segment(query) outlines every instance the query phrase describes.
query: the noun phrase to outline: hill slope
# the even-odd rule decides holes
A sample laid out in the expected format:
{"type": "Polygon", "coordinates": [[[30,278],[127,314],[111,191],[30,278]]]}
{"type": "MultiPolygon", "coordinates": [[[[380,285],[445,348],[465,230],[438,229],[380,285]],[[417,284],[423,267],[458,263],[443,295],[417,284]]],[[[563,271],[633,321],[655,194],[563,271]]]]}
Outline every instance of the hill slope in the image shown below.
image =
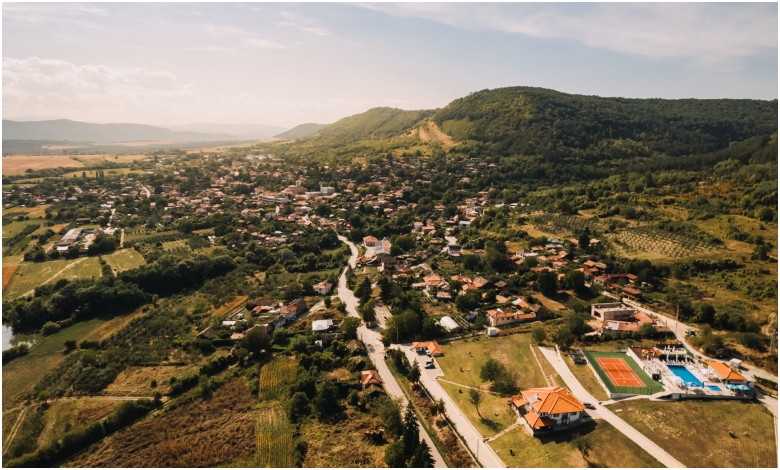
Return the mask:
{"type": "Polygon", "coordinates": [[[777,101],[719,99],[715,100],[684,99],[680,100],[608,98],[567,94],[542,88],[512,87],[477,92],[456,100],[434,114],[433,119],[443,132],[458,140],[472,140],[484,151],[502,154],[539,155],[555,158],[586,156],[596,160],[660,154],[675,156],[709,152],[727,147],[732,142],[742,141],[753,136],[777,133],[777,101]]]}
{"type": "Polygon", "coordinates": [[[327,126],[327,124],[305,123],[297,126],[284,132],[278,134],[274,136],[278,138],[287,140],[292,139],[296,139],[306,137],[315,133],[327,126]]]}
{"type": "Polygon", "coordinates": [[[99,142],[161,141],[181,141],[188,142],[230,140],[239,140],[231,134],[213,133],[202,133],[182,131],[173,131],[169,129],[147,125],[126,123],[120,124],[97,124],[66,120],[57,120],[30,122],[22,122],[7,120],[3,120],[3,140],[37,140],[99,142]]]}
{"type": "Polygon", "coordinates": [[[435,111],[429,110],[407,111],[394,108],[383,107],[381,108],[373,108],[363,113],[344,118],[321,129],[319,135],[322,139],[337,140],[345,142],[366,139],[380,139],[393,137],[408,132],[420,121],[432,115],[435,111]]]}
{"type": "Polygon", "coordinates": [[[249,140],[270,137],[286,130],[286,128],[277,126],[246,123],[224,124],[201,122],[203,123],[194,123],[182,125],[178,125],[164,126],[174,131],[184,131],[213,134],[213,133],[224,134],[229,134],[238,139],[249,140]]]}

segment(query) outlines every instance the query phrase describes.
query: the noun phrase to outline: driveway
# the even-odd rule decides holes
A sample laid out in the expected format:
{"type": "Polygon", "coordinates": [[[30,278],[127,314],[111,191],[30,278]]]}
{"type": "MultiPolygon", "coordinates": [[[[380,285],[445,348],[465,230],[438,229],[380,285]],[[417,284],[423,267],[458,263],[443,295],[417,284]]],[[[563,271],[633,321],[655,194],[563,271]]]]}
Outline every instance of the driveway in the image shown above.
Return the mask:
{"type": "Polygon", "coordinates": [[[444,376],[435,359],[436,369],[424,369],[424,362],[429,359],[427,355],[419,355],[409,344],[394,346],[405,352],[411,364],[416,359],[420,364],[422,374],[420,380],[434,399],[444,401],[448,416],[472,451],[478,458],[481,465],[486,468],[507,468],[504,463],[490,446],[484,442],[481,435],[444,390],[438,382],[437,377],[444,376]]]}
{"type": "Polygon", "coordinates": [[[540,350],[562,378],[572,393],[583,403],[587,402],[593,404],[595,408],[595,413],[589,409],[587,413],[595,418],[599,417],[609,423],[617,429],[664,465],[670,468],[681,468],[686,467],[648,438],[629,425],[604,406],[584,389],[554,348],[540,347],[540,350]]]}
{"type": "MultiPolygon", "coordinates": [[[[408,405],[407,399],[397,381],[388,368],[384,360],[385,349],[381,341],[381,331],[367,328],[364,323],[358,329],[358,337],[364,343],[367,353],[374,364],[383,382],[384,388],[391,397],[399,398],[404,406],[408,405]]],[[[347,312],[350,316],[359,317],[357,312],[358,300],[347,286],[346,281],[346,268],[339,277],[338,296],[345,305],[347,312]]],[[[434,468],[447,468],[444,460],[425,429],[420,425],[420,437],[428,444],[434,461],[434,468]]],[[[357,247],[339,234],[338,239],[350,246],[352,254],[349,260],[349,265],[354,269],[358,253],[357,247]]]]}

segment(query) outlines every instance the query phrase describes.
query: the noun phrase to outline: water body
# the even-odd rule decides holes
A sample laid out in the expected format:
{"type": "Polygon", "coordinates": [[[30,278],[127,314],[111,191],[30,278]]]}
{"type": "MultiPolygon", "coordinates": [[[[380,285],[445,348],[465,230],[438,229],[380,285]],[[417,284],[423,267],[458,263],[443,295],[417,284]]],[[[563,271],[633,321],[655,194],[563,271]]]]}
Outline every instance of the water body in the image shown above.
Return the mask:
{"type": "Polygon", "coordinates": [[[14,334],[11,326],[3,325],[2,328],[2,350],[4,351],[25,342],[28,346],[32,346],[38,340],[38,335],[20,334],[14,334]]]}

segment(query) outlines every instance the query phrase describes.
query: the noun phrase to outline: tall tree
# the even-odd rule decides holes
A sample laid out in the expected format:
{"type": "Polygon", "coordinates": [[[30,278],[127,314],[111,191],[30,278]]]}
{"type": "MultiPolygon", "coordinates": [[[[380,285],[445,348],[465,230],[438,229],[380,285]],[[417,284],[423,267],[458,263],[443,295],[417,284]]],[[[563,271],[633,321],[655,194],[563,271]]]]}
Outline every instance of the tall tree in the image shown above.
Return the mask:
{"type": "Polygon", "coordinates": [[[473,388],[469,389],[469,402],[474,405],[480,419],[483,419],[479,410],[479,406],[483,400],[483,396],[481,392],[473,388]]]}

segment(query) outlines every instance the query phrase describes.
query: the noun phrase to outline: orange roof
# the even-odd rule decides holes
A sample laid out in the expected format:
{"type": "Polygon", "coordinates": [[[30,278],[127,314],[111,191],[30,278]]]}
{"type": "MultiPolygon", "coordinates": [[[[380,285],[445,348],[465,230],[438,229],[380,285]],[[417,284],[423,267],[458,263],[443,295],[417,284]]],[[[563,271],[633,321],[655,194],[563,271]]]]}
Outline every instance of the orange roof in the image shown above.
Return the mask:
{"type": "Polygon", "coordinates": [[[376,384],[381,384],[381,378],[376,370],[366,370],[361,372],[361,382],[363,385],[376,384]]]}
{"type": "Polygon", "coordinates": [[[436,341],[432,341],[428,342],[417,342],[413,343],[413,347],[416,349],[424,348],[428,350],[432,355],[442,355],[443,351],[440,347],[436,341]]]}
{"type": "Polygon", "coordinates": [[[524,417],[528,423],[532,428],[539,428],[549,426],[553,426],[557,424],[555,420],[545,417],[541,417],[533,412],[529,412],[524,417]]]}
{"type": "Polygon", "coordinates": [[[718,375],[722,377],[722,380],[726,380],[741,381],[747,380],[745,377],[733,370],[726,364],[721,362],[707,362],[708,366],[714,370],[718,375]]]}
{"type": "Polygon", "coordinates": [[[584,411],[585,407],[582,404],[568,389],[561,387],[544,387],[531,389],[521,392],[521,394],[525,402],[538,413],[558,414],[563,413],[571,413],[584,411]]]}

